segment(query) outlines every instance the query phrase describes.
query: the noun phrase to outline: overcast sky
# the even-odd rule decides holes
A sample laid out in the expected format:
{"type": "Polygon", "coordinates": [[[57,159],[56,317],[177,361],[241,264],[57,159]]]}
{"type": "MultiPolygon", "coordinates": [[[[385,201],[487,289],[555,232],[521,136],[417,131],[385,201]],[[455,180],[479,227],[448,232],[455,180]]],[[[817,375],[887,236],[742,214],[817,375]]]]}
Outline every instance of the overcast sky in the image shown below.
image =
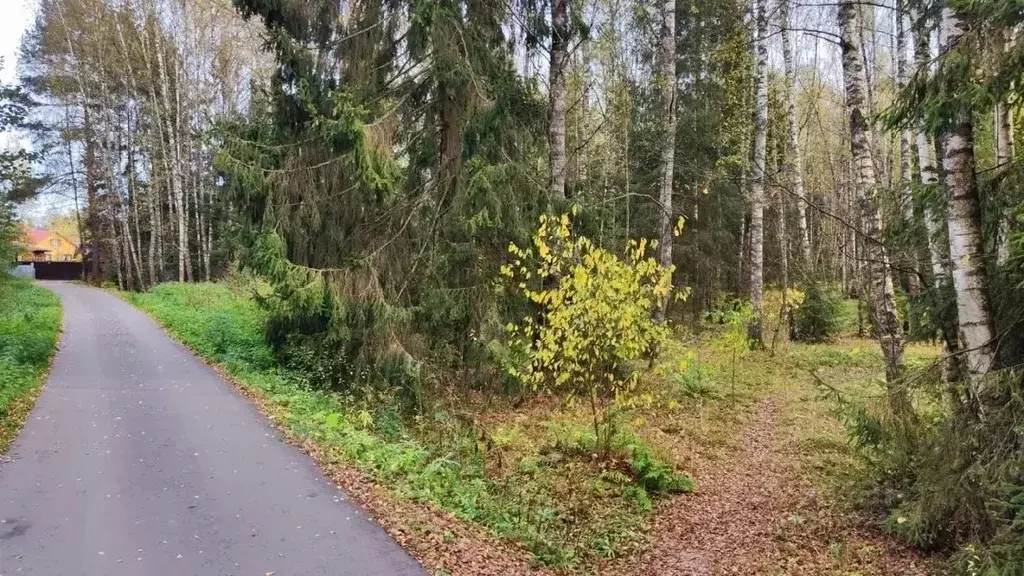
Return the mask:
{"type": "Polygon", "coordinates": [[[0,55],[3,59],[4,64],[0,74],[0,82],[9,83],[14,79],[16,70],[18,49],[23,35],[29,25],[37,0],[0,0],[0,55]]]}

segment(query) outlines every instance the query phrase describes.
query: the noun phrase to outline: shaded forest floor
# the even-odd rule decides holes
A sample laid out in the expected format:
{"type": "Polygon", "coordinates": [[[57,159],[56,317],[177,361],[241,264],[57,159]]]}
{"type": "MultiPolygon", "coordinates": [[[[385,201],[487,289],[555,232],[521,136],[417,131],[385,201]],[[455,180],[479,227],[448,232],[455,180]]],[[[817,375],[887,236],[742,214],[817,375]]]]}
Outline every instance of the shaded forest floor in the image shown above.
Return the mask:
{"type": "MultiPolygon", "coordinates": [[[[874,341],[849,337],[825,346],[780,343],[775,354],[731,350],[725,327],[713,326],[698,338],[681,335],[667,346],[652,371],[615,406],[616,442],[610,457],[595,455],[588,407],[564,398],[525,395],[467,385],[468,374],[432,380],[415,415],[403,415],[389,393],[362,395],[318,390],[304,375],[277,363],[261,338],[262,313],[250,298],[256,286],[250,284],[164,285],[147,294],[126,296],[235,382],[278,425],[288,439],[311,454],[331,478],[367,508],[378,521],[434,574],[479,575],[554,573],[664,575],[765,574],[834,575],[929,574],[928,562],[877,530],[878,520],[856,513],[848,497],[866,465],[847,444],[845,430],[811,372],[842,393],[867,402],[883,399],[881,356],[874,341]],[[689,475],[697,482],[694,493],[674,494],[662,489],[672,473],[689,475]]],[[[929,346],[910,346],[906,354],[910,365],[928,363],[939,351],[929,346]]]]}

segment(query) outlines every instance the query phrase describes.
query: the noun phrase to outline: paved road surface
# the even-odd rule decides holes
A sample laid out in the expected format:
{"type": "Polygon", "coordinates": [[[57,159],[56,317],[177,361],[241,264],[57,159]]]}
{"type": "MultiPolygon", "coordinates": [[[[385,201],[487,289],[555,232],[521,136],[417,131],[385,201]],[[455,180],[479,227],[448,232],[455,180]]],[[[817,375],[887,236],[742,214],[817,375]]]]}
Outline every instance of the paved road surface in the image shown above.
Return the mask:
{"type": "Polygon", "coordinates": [[[162,332],[148,317],[106,292],[74,284],[43,283],[61,297],[64,309],[64,335],[47,384],[19,437],[0,465],[0,575],[89,576],[203,576],[382,575],[417,575],[425,573],[388,535],[321,475],[307,456],[280,441],[269,423],[210,369],[162,332]]]}

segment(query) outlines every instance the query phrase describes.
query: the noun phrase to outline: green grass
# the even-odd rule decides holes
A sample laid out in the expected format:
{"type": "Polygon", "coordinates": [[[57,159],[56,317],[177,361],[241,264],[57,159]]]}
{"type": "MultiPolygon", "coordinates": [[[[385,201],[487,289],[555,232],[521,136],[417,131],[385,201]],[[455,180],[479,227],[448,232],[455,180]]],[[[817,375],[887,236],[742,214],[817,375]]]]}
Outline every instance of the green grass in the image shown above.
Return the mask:
{"type": "MultiPolygon", "coordinates": [[[[747,423],[757,400],[769,394],[783,407],[780,425],[798,448],[803,474],[835,491],[848,484],[839,470],[857,470],[858,463],[832,405],[812,380],[810,369],[848,395],[866,399],[883,394],[881,356],[877,343],[867,339],[843,338],[831,344],[780,344],[778,353],[733,351],[723,334],[711,332],[698,340],[681,335],[666,344],[657,363],[616,410],[618,431],[613,457],[604,459],[594,456],[594,437],[586,405],[542,396],[517,406],[499,394],[459,388],[433,388],[418,414],[403,414],[392,397],[375,391],[340,394],[309,388],[309,379],[280,366],[261,335],[266,317],[251,296],[265,285],[237,282],[214,284],[164,284],[145,294],[124,294],[125,298],[155,317],[168,331],[210,362],[215,363],[261,401],[261,407],[300,441],[311,441],[322,464],[348,466],[367,473],[396,498],[428,503],[490,529],[495,535],[520,543],[540,563],[577,572],[595,572],[603,558],[627,556],[643,547],[659,494],[693,488],[688,479],[675,473],[697,461],[710,462],[727,455],[732,442],[747,423]]],[[[907,348],[907,364],[921,366],[935,359],[935,348],[913,344],[907,348]]]]}
{"type": "Polygon", "coordinates": [[[33,285],[27,281],[0,275],[0,451],[4,451],[16,435],[34,401],[55,350],[61,327],[61,310],[58,297],[50,291],[33,285]]]}
{"type": "Polygon", "coordinates": [[[625,555],[642,541],[657,493],[690,490],[689,478],[679,476],[639,438],[624,432],[620,434],[615,457],[610,461],[595,458],[589,421],[571,412],[540,409],[526,417],[503,414],[489,422],[481,411],[467,417],[467,408],[438,403],[413,416],[401,416],[386,397],[363,398],[334,394],[307,387],[305,378],[278,365],[261,332],[266,318],[251,296],[257,284],[161,284],[148,293],[124,293],[125,298],[154,317],[174,336],[205,359],[222,367],[235,381],[260,398],[266,411],[300,439],[314,441],[327,463],[343,463],[372,475],[395,496],[428,503],[491,529],[498,536],[520,542],[540,563],[560,567],[580,567],[599,558],[625,555]]]}

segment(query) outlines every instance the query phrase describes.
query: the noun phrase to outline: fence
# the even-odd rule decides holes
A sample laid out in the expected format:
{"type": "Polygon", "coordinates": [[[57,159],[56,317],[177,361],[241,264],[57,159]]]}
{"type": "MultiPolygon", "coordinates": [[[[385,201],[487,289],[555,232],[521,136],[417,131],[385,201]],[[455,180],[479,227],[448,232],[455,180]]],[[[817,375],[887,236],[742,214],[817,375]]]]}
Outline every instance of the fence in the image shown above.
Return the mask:
{"type": "Polygon", "coordinates": [[[30,263],[24,263],[17,268],[30,267],[34,267],[34,277],[38,280],[59,280],[68,281],[81,279],[83,274],[83,264],[79,262],[32,262],[30,263]]]}

